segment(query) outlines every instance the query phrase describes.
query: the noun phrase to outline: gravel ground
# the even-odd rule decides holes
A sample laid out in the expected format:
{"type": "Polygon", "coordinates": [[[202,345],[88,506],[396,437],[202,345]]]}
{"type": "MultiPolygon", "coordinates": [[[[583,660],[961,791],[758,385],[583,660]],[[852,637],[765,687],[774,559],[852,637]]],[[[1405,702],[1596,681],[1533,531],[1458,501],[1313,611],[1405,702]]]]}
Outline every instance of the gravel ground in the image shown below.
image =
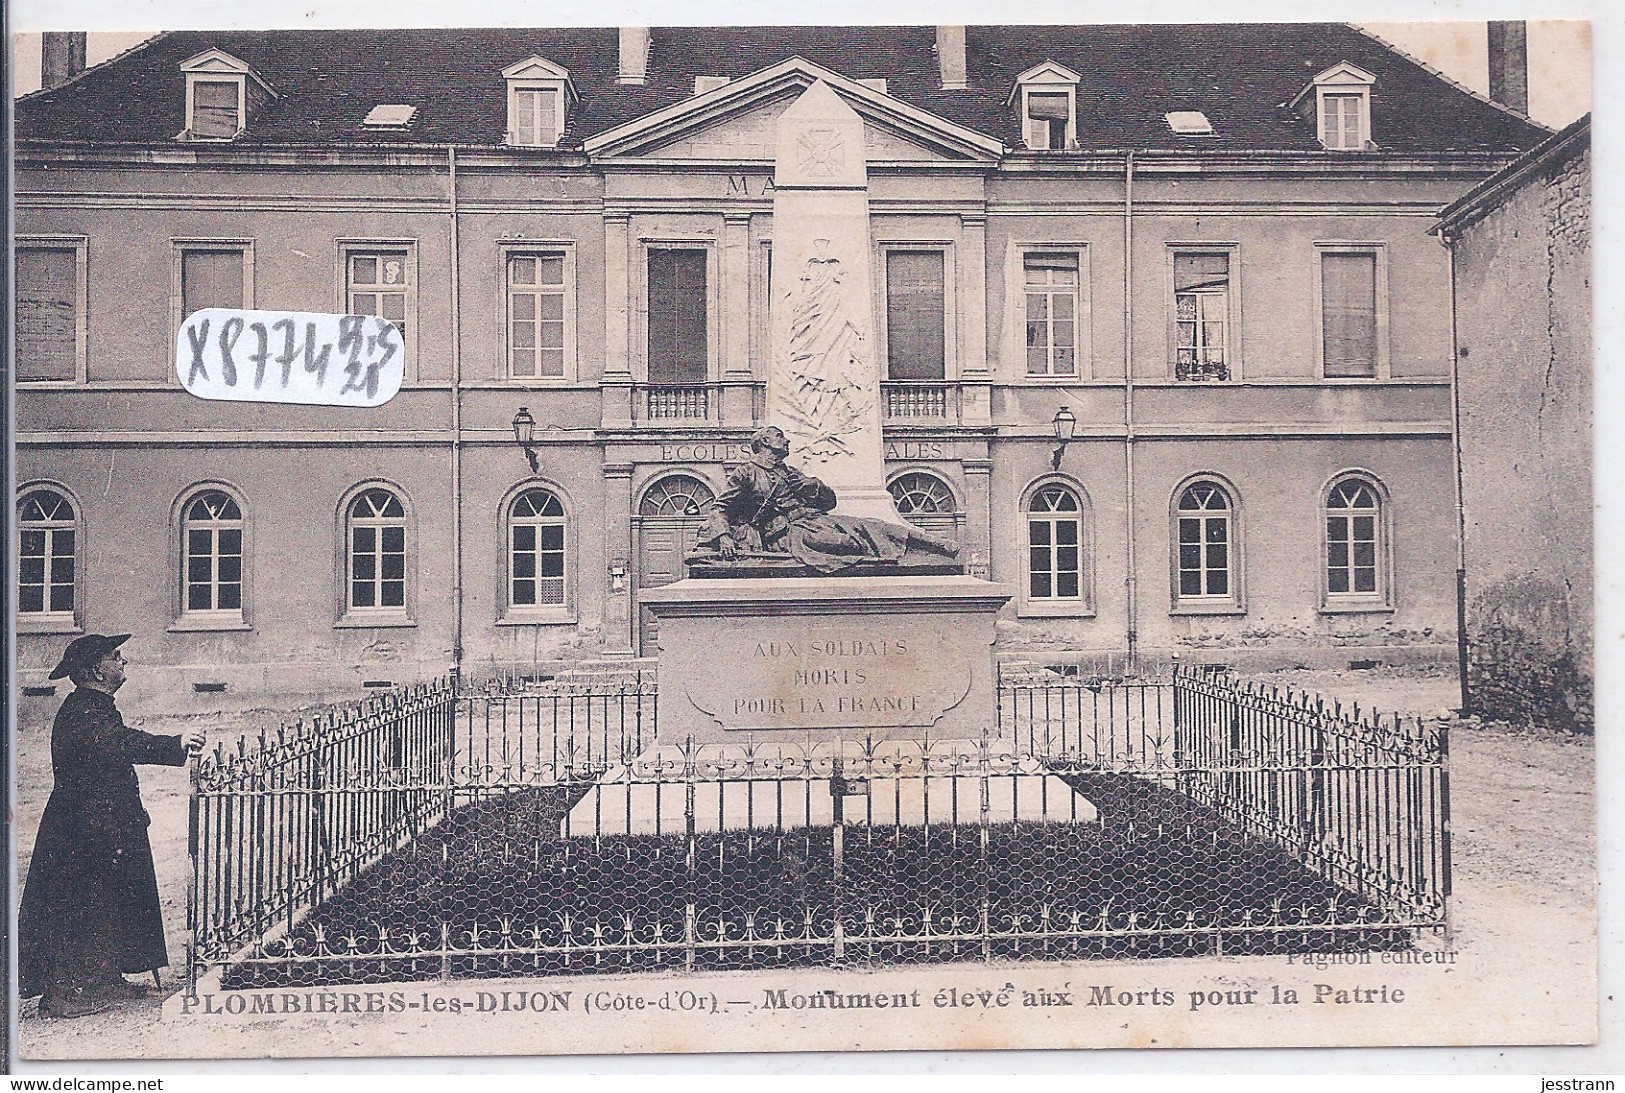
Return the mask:
{"type": "MultiPolygon", "coordinates": [[[[1595,783],[1592,739],[1485,726],[1468,722],[1458,725],[1451,737],[1455,895],[1452,906],[1453,944],[1489,965],[1503,965],[1526,983],[1577,983],[1578,997],[1594,997],[1581,977],[1591,975],[1596,963],[1595,783]]],[[[23,1059],[187,1057],[217,1053],[182,1041],[160,1019],[161,998],[153,997],[79,1020],[40,1020],[28,1002],[19,1029],[19,1054],[23,1059]]],[[[184,947],[187,776],[183,768],[141,768],[172,962],[163,979],[166,994],[178,990],[184,947]]],[[[1264,676],[1264,681],[1318,692],[1366,707],[1431,716],[1458,704],[1454,676],[1423,668],[1359,671],[1293,671],[1264,676]]],[[[23,711],[17,739],[19,875],[25,875],[41,812],[49,792],[49,711],[23,711]]],[[[230,740],[246,729],[277,723],[283,715],[264,710],[217,716],[144,719],[138,727],[168,735],[198,724],[216,740],[230,740]]],[[[290,1054],[285,1030],[268,1021],[261,1028],[245,1027],[232,1040],[232,1053],[244,1057],[290,1054]]],[[[412,1051],[410,1035],[396,1030],[367,1044],[347,1033],[328,1047],[310,1043],[303,1053],[412,1051]]]]}

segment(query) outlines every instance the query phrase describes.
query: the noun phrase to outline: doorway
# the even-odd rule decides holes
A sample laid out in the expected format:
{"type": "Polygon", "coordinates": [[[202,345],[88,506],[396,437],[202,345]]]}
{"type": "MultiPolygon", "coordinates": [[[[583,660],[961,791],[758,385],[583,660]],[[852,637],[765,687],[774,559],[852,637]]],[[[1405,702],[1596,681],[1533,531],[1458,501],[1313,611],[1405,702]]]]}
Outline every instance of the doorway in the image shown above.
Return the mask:
{"type": "MultiPolygon", "coordinates": [[[[689,474],[672,474],[659,479],[646,490],[639,508],[638,589],[653,588],[674,582],[685,575],[683,557],[693,550],[714,492],[706,483],[689,474]]],[[[658,656],[658,624],[651,611],[640,602],[637,611],[639,656],[658,656]]]]}

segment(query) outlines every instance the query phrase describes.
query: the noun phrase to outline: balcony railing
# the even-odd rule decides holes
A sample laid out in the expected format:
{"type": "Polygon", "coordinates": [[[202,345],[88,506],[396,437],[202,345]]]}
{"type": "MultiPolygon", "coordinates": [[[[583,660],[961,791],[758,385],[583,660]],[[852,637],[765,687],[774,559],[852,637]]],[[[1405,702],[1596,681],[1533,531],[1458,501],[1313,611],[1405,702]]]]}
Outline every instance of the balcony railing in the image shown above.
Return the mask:
{"type": "Polygon", "coordinates": [[[887,421],[902,422],[918,421],[939,422],[949,420],[954,414],[953,385],[945,383],[922,382],[890,382],[883,384],[885,417],[887,421]]]}
{"type": "Polygon", "coordinates": [[[689,385],[649,385],[644,388],[643,407],[645,420],[652,422],[691,422],[712,420],[715,408],[715,392],[711,385],[693,384],[689,385]]]}

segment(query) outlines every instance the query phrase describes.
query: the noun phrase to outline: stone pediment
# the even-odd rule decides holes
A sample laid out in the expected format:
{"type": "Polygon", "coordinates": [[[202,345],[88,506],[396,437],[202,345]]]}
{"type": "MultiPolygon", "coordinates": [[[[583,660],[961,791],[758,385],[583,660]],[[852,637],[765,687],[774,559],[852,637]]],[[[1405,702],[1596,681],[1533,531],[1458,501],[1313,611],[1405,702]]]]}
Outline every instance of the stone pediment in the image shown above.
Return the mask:
{"type": "Polygon", "coordinates": [[[620,159],[692,162],[771,163],[776,156],[778,119],[808,87],[821,78],[863,119],[869,163],[969,163],[994,161],[1004,150],[1000,141],[912,106],[870,87],[799,58],[792,59],[587,139],[583,150],[597,160],[620,159]]]}
{"type": "MultiPolygon", "coordinates": [[[[615,158],[652,158],[700,161],[755,162],[772,163],[777,145],[779,119],[794,100],[794,96],[787,96],[778,102],[748,111],[700,129],[688,131],[636,153],[615,158]]],[[[865,119],[864,132],[868,159],[871,164],[891,162],[906,163],[963,161],[966,157],[946,154],[943,149],[925,144],[865,119]]]]}

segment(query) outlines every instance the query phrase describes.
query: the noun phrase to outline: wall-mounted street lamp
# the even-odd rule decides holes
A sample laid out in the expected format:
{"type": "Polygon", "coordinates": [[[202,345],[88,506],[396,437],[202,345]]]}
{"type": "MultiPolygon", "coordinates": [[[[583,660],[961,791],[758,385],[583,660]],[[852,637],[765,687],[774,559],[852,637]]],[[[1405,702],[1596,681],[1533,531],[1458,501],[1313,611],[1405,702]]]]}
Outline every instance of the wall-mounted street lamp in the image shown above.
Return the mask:
{"type": "Polygon", "coordinates": [[[1052,453],[1052,470],[1059,472],[1062,458],[1067,445],[1074,438],[1077,420],[1068,406],[1063,405],[1055,415],[1052,422],[1055,436],[1059,443],[1052,453]]]}
{"type": "Polygon", "coordinates": [[[511,423],[516,442],[522,449],[528,461],[532,474],[539,474],[539,459],[533,447],[535,420],[526,407],[521,406],[511,423]]]}

